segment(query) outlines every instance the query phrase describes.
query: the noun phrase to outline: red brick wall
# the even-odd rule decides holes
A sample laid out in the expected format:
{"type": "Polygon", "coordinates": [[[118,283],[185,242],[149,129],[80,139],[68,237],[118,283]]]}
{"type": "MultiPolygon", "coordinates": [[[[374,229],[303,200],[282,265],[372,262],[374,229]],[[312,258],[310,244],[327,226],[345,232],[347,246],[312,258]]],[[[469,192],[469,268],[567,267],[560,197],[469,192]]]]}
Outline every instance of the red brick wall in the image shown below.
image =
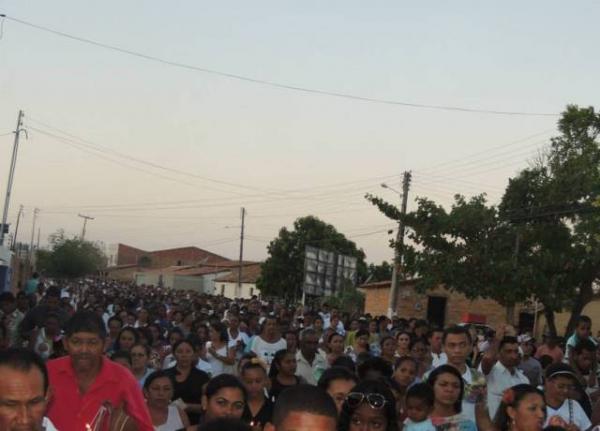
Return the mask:
{"type": "Polygon", "coordinates": [[[195,247],[187,247],[185,248],[181,248],[155,251],[148,254],[152,261],[151,267],[156,268],[162,268],[177,265],[189,265],[196,264],[206,259],[205,263],[209,264],[220,261],[229,260],[225,258],[217,255],[195,247]]]}
{"type": "MultiPolygon", "coordinates": [[[[427,318],[428,296],[447,297],[445,316],[445,325],[461,322],[462,315],[469,313],[485,315],[487,324],[495,327],[506,322],[506,309],[495,301],[487,299],[479,299],[471,301],[461,294],[452,292],[440,287],[428,292],[424,295],[416,293],[413,286],[409,284],[400,286],[397,304],[397,312],[398,316],[406,318],[414,317],[419,318],[427,318]]],[[[389,285],[382,287],[365,288],[365,311],[374,315],[387,314],[389,290],[389,285]]],[[[514,318],[518,318],[522,306],[518,305],[515,309],[514,318]]],[[[515,324],[518,322],[510,322],[515,324]]]]}
{"type": "Polygon", "coordinates": [[[140,257],[144,255],[149,254],[146,251],[132,247],[122,244],[118,244],[117,259],[116,266],[133,264],[137,264],[140,257]]]}
{"type": "Polygon", "coordinates": [[[122,244],[118,244],[118,258],[115,266],[134,264],[138,264],[139,260],[142,256],[148,256],[151,260],[150,268],[161,268],[178,265],[193,265],[205,260],[208,264],[229,259],[223,257],[195,247],[187,247],[149,252],[122,244]]]}

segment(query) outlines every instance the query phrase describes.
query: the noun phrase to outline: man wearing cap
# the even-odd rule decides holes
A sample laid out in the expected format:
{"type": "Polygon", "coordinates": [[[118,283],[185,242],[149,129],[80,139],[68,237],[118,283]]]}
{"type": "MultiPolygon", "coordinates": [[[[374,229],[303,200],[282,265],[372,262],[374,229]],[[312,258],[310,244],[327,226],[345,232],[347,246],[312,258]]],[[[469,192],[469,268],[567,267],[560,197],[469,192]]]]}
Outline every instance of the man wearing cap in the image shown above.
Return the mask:
{"type": "Polygon", "coordinates": [[[529,380],[532,385],[537,386],[542,385],[542,375],[543,371],[540,362],[532,356],[534,348],[534,339],[526,333],[518,337],[519,345],[519,350],[521,354],[521,361],[518,367],[529,380]]]}
{"type": "Polygon", "coordinates": [[[544,386],[547,416],[545,426],[559,424],[564,421],[567,431],[584,431],[589,429],[592,425],[589,418],[585,413],[578,401],[568,397],[573,390],[577,382],[577,377],[573,370],[569,365],[561,363],[553,363],[546,370],[546,380],[544,386]]]}

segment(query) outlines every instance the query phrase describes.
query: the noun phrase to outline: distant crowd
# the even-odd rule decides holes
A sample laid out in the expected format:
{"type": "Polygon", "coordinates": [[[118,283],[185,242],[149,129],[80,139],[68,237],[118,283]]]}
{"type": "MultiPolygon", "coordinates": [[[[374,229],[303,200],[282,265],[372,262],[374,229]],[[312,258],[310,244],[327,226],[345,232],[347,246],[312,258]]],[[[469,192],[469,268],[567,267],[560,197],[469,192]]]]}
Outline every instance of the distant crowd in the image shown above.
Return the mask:
{"type": "Polygon", "coordinates": [[[343,313],[323,302],[312,308],[259,300],[235,300],[188,291],[88,279],[75,282],[44,280],[34,276],[19,293],[0,293],[0,431],[45,430],[74,431],[177,430],[328,431],[473,431],[587,430],[600,424],[599,342],[592,335],[592,319],[581,315],[574,331],[564,339],[548,336],[538,340],[529,332],[518,333],[511,325],[493,327],[452,322],[443,328],[409,316],[388,317],[359,313],[343,313]]]}

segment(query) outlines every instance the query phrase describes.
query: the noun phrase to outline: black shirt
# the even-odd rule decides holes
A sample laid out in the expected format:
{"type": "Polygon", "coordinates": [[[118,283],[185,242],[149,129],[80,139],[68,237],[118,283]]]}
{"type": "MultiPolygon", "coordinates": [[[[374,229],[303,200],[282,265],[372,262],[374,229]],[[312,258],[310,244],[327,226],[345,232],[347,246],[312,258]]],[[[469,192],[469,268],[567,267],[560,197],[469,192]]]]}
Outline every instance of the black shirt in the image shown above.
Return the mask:
{"type": "Polygon", "coordinates": [[[262,429],[266,423],[271,422],[273,411],[274,403],[265,396],[264,403],[260,409],[254,417],[253,417],[248,404],[246,403],[242,417],[243,421],[249,424],[252,423],[251,427],[252,426],[260,425],[262,429]]]}
{"type": "MultiPolygon", "coordinates": [[[[176,400],[180,398],[186,403],[195,404],[200,404],[203,391],[203,386],[208,382],[210,378],[208,374],[194,367],[191,370],[189,375],[184,381],[180,382],[176,381],[176,377],[179,373],[175,366],[166,370],[173,382],[174,388],[173,400],[176,400]]],[[[188,413],[191,425],[199,423],[200,415],[195,413],[188,413]]]]}
{"type": "Polygon", "coordinates": [[[271,388],[269,393],[269,397],[271,401],[275,402],[281,392],[286,389],[297,385],[304,382],[300,377],[296,376],[296,383],[292,385],[285,385],[279,382],[277,378],[273,377],[271,380],[271,388]]]}

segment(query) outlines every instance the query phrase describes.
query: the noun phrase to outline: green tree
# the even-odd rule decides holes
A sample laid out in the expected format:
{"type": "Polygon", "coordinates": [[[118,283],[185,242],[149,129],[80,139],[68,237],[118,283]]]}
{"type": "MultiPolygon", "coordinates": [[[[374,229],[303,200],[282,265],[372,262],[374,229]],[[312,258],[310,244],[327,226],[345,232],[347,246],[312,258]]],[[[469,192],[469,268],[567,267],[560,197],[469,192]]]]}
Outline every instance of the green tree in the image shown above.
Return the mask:
{"type": "Polygon", "coordinates": [[[378,265],[372,263],[368,265],[368,278],[369,282],[389,281],[392,277],[393,267],[391,264],[386,261],[382,261],[382,263],[378,265]]]}
{"type": "Polygon", "coordinates": [[[292,231],[284,227],[279,231],[278,237],[271,241],[267,248],[269,256],[261,266],[261,276],[257,282],[257,286],[264,296],[274,296],[288,300],[297,300],[301,298],[304,276],[304,262],[305,246],[310,245],[341,254],[357,257],[358,261],[358,281],[364,280],[367,271],[364,260],[365,256],[363,251],[357,248],[355,243],[349,240],[332,225],[328,224],[313,216],[306,216],[296,220],[292,231]]]}
{"type": "Polygon", "coordinates": [[[76,278],[97,273],[99,271],[105,268],[107,261],[105,256],[97,245],[88,241],[83,241],[78,238],[69,239],[64,235],[64,231],[60,230],[49,237],[50,246],[50,250],[40,250],[37,254],[37,269],[50,276],[60,278],[76,278]]]}
{"type": "Polygon", "coordinates": [[[482,297],[495,299],[509,308],[517,302],[533,297],[542,303],[550,331],[555,333],[554,312],[570,310],[571,316],[566,332],[570,332],[578,316],[593,296],[593,286],[600,278],[600,249],[598,200],[600,196],[600,147],[597,141],[600,130],[600,116],[593,109],[568,106],[558,122],[560,135],[552,139],[550,150],[529,167],[510,180],[500,205],[496,207],[487,205],[484,194],[468,200],[458,194],[450,211],[428,199],[418,199],[418,209],[402,217],[396,207],[374,196],[366,195],[368,199],[390,218],[404,221],[411,243],[403,247],[405,273],[420,276],[418,288],[425,289],[442,284],[471,298],[482,297]]]}

